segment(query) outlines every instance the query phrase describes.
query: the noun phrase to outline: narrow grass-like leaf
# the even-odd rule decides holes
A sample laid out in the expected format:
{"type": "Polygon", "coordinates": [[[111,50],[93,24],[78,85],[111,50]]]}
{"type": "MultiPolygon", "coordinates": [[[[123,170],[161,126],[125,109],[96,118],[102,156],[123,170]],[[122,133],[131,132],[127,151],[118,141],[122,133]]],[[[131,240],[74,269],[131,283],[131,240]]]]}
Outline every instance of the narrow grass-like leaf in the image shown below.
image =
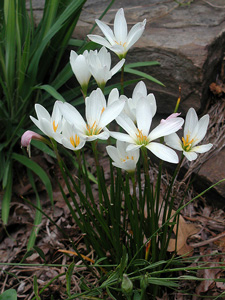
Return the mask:
{"type": "Polygon", "coordinates": [[[74,266],[75,268],[75,264],[76,263],[72,262],[69,267],[66,273],[66,285],[67,295],[70,296],[71,296],[71,278],[73,274],[74,266]]]}
{"type": "Polygon", "coordinates": [[[36,174],[40,177],[41,180],[44,184],[46,188],[46,190],[49,196],[50,200],[53,206],[53,194],[52,189],[51,182],[48,176],[44,170],[36,163],[30,159],[25,156],[15,153],[13,153],[12,158],[16,160],[25,166],[30,169],[36,174]]]}
{"type": "Polygon", "coordinates": [[[166,86],[164,84],[152,76],[145,73],[141,71],[136,70],[131,68],[127,68],[125,65],[124,72],[126,72],[132,74],[137,75],[144,78],[149,80],[162,86],[166,86]]]}
{"type": "Polygon", "coordinates": [[[66,101],[60,93],[58,93],[54,87],[49,85],[42,85],[37,87],[37,88],[44,90],[47,92],[53,97],[57,100],[59,100],[63,102],[65,102],[66,101]]]}
{"type": "Polygon", "coordinates": [[[10,207],[11,198],[12,192],[12,183],[13,179],[12,170],[12,163],[10,160],[9,165],[9,169],[8,173],[6,186],[4,196],[3,194],[2,207],[2,213],[1,211],[2,216],[2,220],[4,224],[7,224],[9,215],[10,207]]]}

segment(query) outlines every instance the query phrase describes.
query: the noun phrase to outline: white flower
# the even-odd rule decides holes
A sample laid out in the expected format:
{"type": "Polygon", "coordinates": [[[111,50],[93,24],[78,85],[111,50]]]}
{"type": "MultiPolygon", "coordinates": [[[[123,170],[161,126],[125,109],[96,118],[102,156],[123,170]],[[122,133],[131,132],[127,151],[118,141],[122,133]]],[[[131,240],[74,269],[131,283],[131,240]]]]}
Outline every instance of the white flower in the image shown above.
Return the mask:
{"type": "Polygon", "coordinates": [[[77,80],[81,86],[86,95],[86,93],[88,85],[91,75],[87,61],[88,55],[89,55],[87,50],[85,50],[83,54],[78,55],[75,51],[72,50],[70,54],[70,64],[73,71],[77,79],[77,80]]]}
{"type": "Polygon", "coordinates": [[[156,112],[156,101],[154,96],[152,93],[148,94],[147,93],[147,89],[145,83],[142,81],[140,81],[135,87],[132,94],[132,98],[127,99],[124,109],[124,112],[131,118],[134,123],[136,123],[136,112],[137,104],[140,98],[146,98],[149,103],[151,106],[151,110],[152,118],[153,118],[156,112]]]}
{"type": "Polygon", "coordinates": [[[128,153],[126,150],[126,149],[128,145],[126,142],[124,142],[117,140],[116,145],[116,147],[112,146],[107,146],[106,149],[108,154],[111,158],[113,160],[112,164],[116,167],[120,168],[128,172],[133,172],[135,171],[137,162],[138,162],[140,153],[139,154],[139,149],[129,151],[128,153]]]}
{"type": "Polygon", "coordinates": [[[113,75],[119,71],[123,65],[125,61],[125,59],[120,60],[110,71],[111,65],[111,56],[109,52],[107,51],[105,47],[102,47],[99,52],[96,49],[95,51],[91,50],[88,56],[88,59],[89,69],[92,75],[96,81],[99,87],[104,88],[104,87],[106,83],[113,75]]]}
{"type": "Polygon", "coordinates": [[[63,146],[71,150],[75,150],[75,151],[79,150],[84,146],[86,141],[79,136],[78,132],[75,128],[74,125],[72,125],[66,121],[64,120],[63,124],[62,133],[62,137],[61,142],[63,146]]]}
{"type": "Polygon", "coordinates": [[[134,123],[127,115],[123,113],[118,117],[116,119],[117,122],[128,134],[117,132],[110,132],[112,136],[116,139],[130,143],[126,150],[128,151],[138,149],[142,147],[145,147],[151,151],[155,155],[161,159],[173,163],[178,163],[178,157],[175,151],[160,143],[153,141],[166,135],[176,132],[182,125],[184,121],[182,118],[174,118],[167,120],[166,124],[160,124],[154,129],[150,133],[150,129],[152,121],[152,110],[151,105],[146,98],[140,98],[137,104],[136,113],[137,127],[134,123]]]}
{"type": "Polygon", "coordinates": [[[61,101],[56,101],[53,108],[52,115],[51,117],[48,112],[43,106],[39,104],[35,104],[35,109],[38,119],[33,118],[35,117],[30,116],[31,119],[34,123],[43,133],[49,137],[54,139],[58,142],[60,142],[61,138],[62,124],[62,115],[59,109],[58,103],[61,101]]]}
{"type": "Polygon", "coordinates": [[[204,115],[198,122],[198,117],[194,109],[190,108],[186,116],[184,130],[184,134],[181,140],[178,135],[174,133],[165,137],[166,144],[175,149],[183,152],[183,153],[189,161],[195,160],[197,157],[197,153],[203,153],[209,151],[213,146],[211,143],[204,145],[197,146],[197,144],[201,142],[204,137],[205,137],[209,121],[209,115],[204,115]]]}
{"type": "Polygon", "coordinates": [[[114,23],[114,33],[110,27],[101,21],[100,20],[96,20],[97,25],[99,26],[104,35],[105,35],[106,39],[98,35],[88,35],[90,40],[106,47],[117,54],[121,58],[125,57],[128,51],[137,41],[141,36],[145,28],[146,20],[145,20],[134,25],[128,33],[127,24],[124,14],[123,7],[117,11],[115,16],[114,23]]]}
{"type": "MultiPolygon", "coordinates": [[[[86,122],[78,111],[78,110],[68,103],[59,102],[60,109],[66,121],[67,121],[75,127],[79,136],[83,139],[88,141],[92,141],[98,139],[107,140],[109,136],[109,132],[105,130],[105,127],[119,115],[124,107],[125,101],[118,98],[107,106],[105,98],[100,88],[92,92],[89,97],[85,98],[85,104],[86,122]]],[[[117,98],[118,93],[117,94],[114,90],[109,94],[113,93],[117,98]]],[[[112,97],[110,94],[108,98],[112,97]]]]}

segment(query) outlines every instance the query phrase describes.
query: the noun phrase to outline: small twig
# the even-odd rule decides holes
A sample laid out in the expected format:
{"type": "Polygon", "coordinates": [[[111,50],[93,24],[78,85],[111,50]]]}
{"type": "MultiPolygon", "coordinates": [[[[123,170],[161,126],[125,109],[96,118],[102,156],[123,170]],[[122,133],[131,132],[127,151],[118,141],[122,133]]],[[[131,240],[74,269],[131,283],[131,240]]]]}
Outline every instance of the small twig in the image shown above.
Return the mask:
{"type": "Polygon", "coordinates": [[[225,232],[221,232],[223,233],[217,235],[217,236],[201,242],[197,243],[193,243],[189,244],[190,246],[195,248],[203,246],[215,241],[223,237],[225,237],[225,232]]]}

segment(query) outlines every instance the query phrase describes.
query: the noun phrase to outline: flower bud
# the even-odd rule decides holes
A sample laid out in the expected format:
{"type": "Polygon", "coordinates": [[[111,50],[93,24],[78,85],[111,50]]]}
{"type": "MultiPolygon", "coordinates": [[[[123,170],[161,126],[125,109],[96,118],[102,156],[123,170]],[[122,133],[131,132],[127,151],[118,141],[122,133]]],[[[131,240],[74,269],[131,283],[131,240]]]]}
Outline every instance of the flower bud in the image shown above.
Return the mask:
{"type": "Polygon", "coordinates": [[[130,280],[126,274],[123,274],[123,278],[121,286],[122,290],[123,293],[129,296],[132,295],[133,288],[133,284],[131,280],[130,280]]]}

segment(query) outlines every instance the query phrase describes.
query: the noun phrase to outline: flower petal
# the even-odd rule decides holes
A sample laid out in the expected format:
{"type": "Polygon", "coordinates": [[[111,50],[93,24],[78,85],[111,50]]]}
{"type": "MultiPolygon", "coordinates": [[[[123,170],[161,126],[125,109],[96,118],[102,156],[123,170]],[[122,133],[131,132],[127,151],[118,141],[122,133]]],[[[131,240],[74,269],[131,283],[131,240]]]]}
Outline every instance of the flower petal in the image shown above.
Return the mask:
{"type": "Polygon", "coordinates": [[[161,123],[150,133],[149,137],[151,141],[157,139],[157,138],[169,135],[179,130],[183,124],[184,122],[184,120],[182,118],[178,117],[176,118],[168,119],[166,123],[161,123]]]}
{"type": "Polygon", "coordinates": [[[155,155],[159,158],[165,161],[172,163],[178,163],[179,161],[178,157],[175,151],[164,145],[159,143],[151,142],[145,147],[147,148],[155,155]]]}
{"type": "Polygon", "coordinates": [[[199,153],[204,153],[210,150],[213,146],[214,145],[210,143],[208,144],[202,145],[193,147],[191,150],[192,151],[199,153]]]}
{"type": "Polygon", "coordinates": [[[198,118],[196,113],[194,109],[192,108],[191,107],[188,111],[187,115],[186,116],[184,130],[184,137],[186,140],[186,137],[191,135],[194,131],[195,129],[196,131],[196,127],[198,123],[198,118]]]}
{"type": "Polygon", "coordinates": [[[183,151],[184,156],[190,161],[192,161],[198,158],[196,157],[198,156],[195,152],[191,151],[188,152],[184,151],[183,151]]]}
{"type": "Polygon", "coordinates": [[[177,149],[175,150],[183,151],[182,144],[182,143],[179,137],[176,133],[174,133],[164,137],[164,140],[166,144],[172,148],[177,149]]]}
{"type": "Polygon", "coordinates": [[[49,113],[43,106],[39,104],[35,104],[35,109],[37,116],[38,119],[44,118],[50,122],[51,122],[51,118],[49,113]]]}
{"type": "Polygon", "coordinates": [[[123,59],[119,61],[111,70],[112,76],[116,73],[121,69],[125,62],[125,59],[123,59]]]}
{"type": "Polygon", "coordinates": [[[114,23],[114,34],[117,42],[119,43],[121,42],[122,44],[126,42],[127,38],[127,23],[124,15],[124,11],[123,8],[120,8],[117,12],[115,16],[114,23]]]}
{"type": "Polygon", "coordinates": [[[150,129],[150,127],[152,122],[151,103],[147,100],[148,99],[143,97],[141,98],[140,98],[137,104],[136,113],[137,126],[139,130],[141,130],[144,136],[148,136],[150,129]]]}
{"type": "Polygon", "coordinates": [[[111,135],[112,137],[121,141],[127,142],[130,143],[134,143],[134,141],[130,136],[130,135],[123,133],[111,131],[108,133],[110,133],[110,137],[111,135]]]}
{"type": "Polygon", "coordinates": [[[127,39],[127,50],[131,48],[137,41],[141,36],[142,35],[145,28],[146,23],[146,19],[142,22],[140,22],[136,24],[133,26],[128,34],[127,39]]]}
{"type": "Polygon", "coordinates": [[[134,123],[126,114],[122,113],[116,118],[116,122],[131,136],[134,141],[137,137],[138,132],[137,128],[134,123]]]}
{"type": "Polygon", "coordinates": [[[97,24],[111,45],[114,45],[115,43],[115,37],[112,30],[108,25],[97,19],[95,20],[97,24]]]}
{"type": "Polygon", "coordinates": [[[111,47],[111,44],[104,38],[103,37],[98,35],[94,35],[90,34],[91,35],[87,35],[90,40],[96,43],[106,47],[109,48],[111,47]]]}
{"type": "Polygon", "coordinates": [[[194,142],[193,142],[192,146],[194,146],[200,142],[201,142],[204,137],[205,137],[207,130],[209,122],[209,115],[207,115],[209,114],[205,115],[199,120],[198,125],[198,130],[194,137],[193,134],[194,136],[194,132],[191,136],[190,139],[194,138],[194,142]]]}
{"type": "Polygon", "coordinates": [[[118,117],[118,116],[122,111],[124,107],[125,103],[125,101],[123,100],[117,100],[106,107],[106,108],[103,112],[100,119],[99,123],[99,127],[103,128],[109,124],[111,122],[118,117]]]}
{"type": "Polygon", "coordinates": [[[65,102],[66,103],[61,103],[63,102],[59,103],[59,109],[60,109],[63,116],[69,123],[74,124],[74,126],[78,129],[83,132],[85,129],[86,131],[86,124],[83,118],[76,108],[74,107],[70,104],[65,102]]]}

